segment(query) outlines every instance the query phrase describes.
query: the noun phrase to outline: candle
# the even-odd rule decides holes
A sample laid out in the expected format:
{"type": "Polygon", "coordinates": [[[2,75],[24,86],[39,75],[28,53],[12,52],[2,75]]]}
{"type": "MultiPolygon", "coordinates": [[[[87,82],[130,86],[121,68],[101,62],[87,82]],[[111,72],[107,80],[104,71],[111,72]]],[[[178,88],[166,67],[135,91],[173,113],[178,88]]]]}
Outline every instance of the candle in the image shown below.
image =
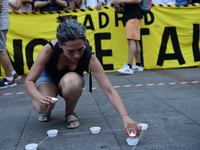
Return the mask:
{"type": "Polygon", "coordinates": [[[129,135],[131,137],[135,137],[135,135],[132,131],[129,135]]]}
{"type": "Polygon", "coordinates": [[[57,98],[53,97],[50,99],[54,102],[52,103],[55,103],[59,100],[57,98]]]}

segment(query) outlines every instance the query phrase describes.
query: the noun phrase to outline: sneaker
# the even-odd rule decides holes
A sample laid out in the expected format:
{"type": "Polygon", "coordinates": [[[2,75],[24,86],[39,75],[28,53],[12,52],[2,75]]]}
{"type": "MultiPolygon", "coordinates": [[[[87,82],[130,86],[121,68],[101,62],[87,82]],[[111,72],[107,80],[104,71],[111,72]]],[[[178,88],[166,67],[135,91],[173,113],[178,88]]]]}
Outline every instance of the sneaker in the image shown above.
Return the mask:
{"type": "Polygon", "coordinates": [[[134,72],[134,70],[130,69],[129,65],[125,64],[124,63],[124,67],[120,69],[117,70],[117,72],[124,74],[133,74],[134,72]]]}
{"type": "Polygon", "coordinates": [[[15,73],[13,76],[14,80],[17,81],[21,79],[21,77],[17,74],[19,73],[15,73]]]}
{"type": "Polygon", "coordinates": [[[135,65],[131,68],[135,71],[143,71],[143,67],[135,65]]]}
{"type": "Polygon", "coordinates": [[[0,89],[11,87],[13,87],[17,86],[17,84],[14,79],[11,81],[10,81],[5,78],[0,82],[0,89]]]}

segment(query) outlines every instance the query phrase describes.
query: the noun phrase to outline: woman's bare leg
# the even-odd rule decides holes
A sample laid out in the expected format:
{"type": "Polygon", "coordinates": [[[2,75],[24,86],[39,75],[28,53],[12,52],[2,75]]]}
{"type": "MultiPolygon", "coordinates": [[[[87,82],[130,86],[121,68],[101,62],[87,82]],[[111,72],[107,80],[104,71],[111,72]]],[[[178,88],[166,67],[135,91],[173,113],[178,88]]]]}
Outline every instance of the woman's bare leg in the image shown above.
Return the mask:
{"type": "MultiPolygon", "coordinates": [[[[43,94],[41,95],[46,96],[57,97],[58,93],[58,88],[54,85],[51,83],[45,82],[41,82],[37,84],[37,85],[38,90],[43,94]]],[[[53,108],[54,108],[55,104],[51,105],[52,106],[42,107],[41,109],[39,102],[33,99],[32,102],[34,108],[36,112],[38,112],[40,114],[48,114],[50,115],[53,108]]],[[[48,118],[44,116],[40,116],[39,119],[41,120],[45,120],[48,118]]]]}
{"type": "MultiPolygon", "coordinates": [[[[83,85],[82,77],[76,73],[75,72],[71,72],[69,73],[68,73],[64,76],[62,78],[59,83],[59,91],[60,91],[62,95],[65,100],[66,104],[66,107],[65,114],[74,112],[75,107],[82,93],[82,83],[83,85]]],[[[78,119],[73,115],[71,115],[67,117],[67,120],[71,120],[78,119]]],[[[79,123],[78,121],[70,124],[71,127],[79,125],[79,123]]]]}

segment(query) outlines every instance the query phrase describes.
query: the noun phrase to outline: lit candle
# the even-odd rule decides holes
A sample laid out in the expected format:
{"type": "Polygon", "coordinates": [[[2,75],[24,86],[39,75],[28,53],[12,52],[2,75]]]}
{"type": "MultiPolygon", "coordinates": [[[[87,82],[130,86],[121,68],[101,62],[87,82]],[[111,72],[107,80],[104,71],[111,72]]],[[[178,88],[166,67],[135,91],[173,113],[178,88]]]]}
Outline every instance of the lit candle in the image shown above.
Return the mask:
{"type": "Polygon", "coordinates": [[[129,135],[131,137],[135,137],[135,135],[132,131],[129,135]]]}

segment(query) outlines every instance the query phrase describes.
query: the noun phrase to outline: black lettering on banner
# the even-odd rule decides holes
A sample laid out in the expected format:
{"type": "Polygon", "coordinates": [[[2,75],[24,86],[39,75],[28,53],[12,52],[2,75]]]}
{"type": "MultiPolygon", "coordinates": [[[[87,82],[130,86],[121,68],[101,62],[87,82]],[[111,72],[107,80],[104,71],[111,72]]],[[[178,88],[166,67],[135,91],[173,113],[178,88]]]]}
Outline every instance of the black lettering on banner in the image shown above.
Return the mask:
{"type": "Polygon", "coordinates": [[[157,65],[162,66],[165,60],[172,60],[177,59],[180,65],[185,64],[185,61],[182,55],[181,50],[180,48],[177,34],[176,29],[175,27],[165,27],[164,32],[162,38],[160,50],[158,57],[157,65]],[[171,54],[166,54],[167,44],[168,41],[170,36],[171,36],[172,43],[173,47],[175,53],[171,54]]]}
{"type": "Polygon", "coordinates": [[[125,26],[125,22],[124,22],[123,18],[123,13],[117,12],[115,10],[115,26],[118,27],[119,25],[119,21],[122,21],[123,25],[124,26],[125,26]],[[121,14],[122,16],[122,17],[118,17],[120,16],[117,14],[121,14]]]}
{"type": "Polygon", "coordinates": [[[102,57],[105,56],[112,56],[112,51],[111,49],[103,50],[102,51],[102,46],[101,42],[102,38],[103,40],[107,39],[105,40],[110,40],[111,38],[111,33],[96,33],[98,34],[94,34],[95,41],[96,51],[96,55],[98,59],[102,65],[105,71],[106,70],[114,70],[113,64],[103,64],[103,60],[102,57]]]}
{"type": "Polygon", "coordinates": [[[147,12],[149,13],[144,13],[144,23],[145,25],[149,25],[153,23],[155,19],[153,13],[151,12],[147,12]],[[149,15],[150,17],[151,18],[148,17],[149,15]]]}
{"type": "Polygon", "coordinates": [[[199,24],[193,24],[193,38],[192,47],[193,51],[194,59],[195,62],[200,61],[200,53],[199,50],[200,52],[199,44],[200,28],[199,30],[200,26],[199,24]]]}
{"type": "Polygon", "coordinates": [[[85,19],[83,24],[86,28],[88,31],[89,29],[94,30],[95,29],[94,26],[91,15],[90,16],[89,14],[85,16],[85,19]],[[85,25],[89,22],[89,26],[85,25]]]}
{"type": "Polygon", "coordinates": [[[99,28],[104,28],[108,25],[109,21],[109,18],[107,14],[103,12],[102,12],[100,13],[99,14],[99,28]],[[106,19],[106,21],[103,25],[103,20],[102,22],[103,18],[102,20],[103,15],[106,19]]]}
{"type": "Polygon", "coordinates": [[[24,70],[23,66],[24,66],[23,60],[22,45],[22,40],[20,39],[13,39],[13,43],[14,59],[14,63],[11,59],[11,62],[14,68],[20,75],[24,75],[24,70]]]}
{"type": "Polygon", "coordinates": [[[26,60],[28,68],[30,69],[34,62],[33,58],[34,48],[35,46],[39,45],[43,45],[43,46],[47,44],[48,41],[44,39],[34,39],[28,43],[25,49],[26,53],[26,59],[28,60],[26,60]]]}
{"type": "MultiPolygon", "coordinates": [[[[143,65],[144,68],[144,63],[143,52],[143,48],[142,35],[150,35],[150,31],[149,28],[141,28],[141,40],[139,42],[141,49],[141,62],[143,65]]],[[[148,43],[147,42],[147,44],[148,44],[148,43]]]]}

